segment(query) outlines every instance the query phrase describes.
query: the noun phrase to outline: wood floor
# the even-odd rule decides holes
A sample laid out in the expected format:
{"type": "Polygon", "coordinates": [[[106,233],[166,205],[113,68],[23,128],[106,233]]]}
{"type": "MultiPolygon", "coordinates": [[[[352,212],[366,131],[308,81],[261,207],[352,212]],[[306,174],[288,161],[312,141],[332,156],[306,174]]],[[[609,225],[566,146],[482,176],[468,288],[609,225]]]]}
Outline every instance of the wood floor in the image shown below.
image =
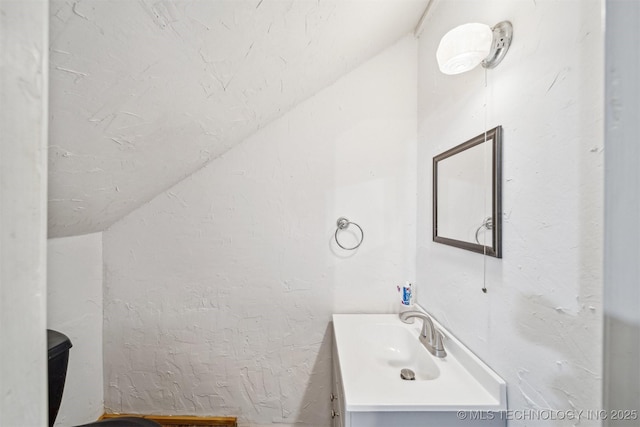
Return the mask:
{"type": "Polygon", "coordinates": [[[124,417],[136,417],[148,419],[156,422],[165,427],[237,427],[237,417],[205,417],[183,416],[165,416],[151,415],[129,414],[104,414],[100,419],[108,419],[124,417]]]}

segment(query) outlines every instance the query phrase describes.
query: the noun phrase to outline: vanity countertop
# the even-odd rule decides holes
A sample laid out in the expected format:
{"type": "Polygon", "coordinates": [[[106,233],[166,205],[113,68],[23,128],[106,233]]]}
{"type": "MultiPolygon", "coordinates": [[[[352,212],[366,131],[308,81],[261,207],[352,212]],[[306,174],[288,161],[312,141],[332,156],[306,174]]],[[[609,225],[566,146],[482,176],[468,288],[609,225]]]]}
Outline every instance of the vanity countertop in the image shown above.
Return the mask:
{"type": "Polygon", "coordinates": [[[347,411],[502,411],[506,411],[506,382],[439,324],[433,321],[445,336],[444,344],[448,354],[445,358],[434,357],[421,345],[418,339],[422,322],[417,318],[413,324],[406,324],[400,321],[397,314],[334,314],[333,319],[335,351],[342,381],[345,407],[347,411]],[[411,381],[400,379],[401,368],[410,368],[415,372],[416,380],[411,381]]]}

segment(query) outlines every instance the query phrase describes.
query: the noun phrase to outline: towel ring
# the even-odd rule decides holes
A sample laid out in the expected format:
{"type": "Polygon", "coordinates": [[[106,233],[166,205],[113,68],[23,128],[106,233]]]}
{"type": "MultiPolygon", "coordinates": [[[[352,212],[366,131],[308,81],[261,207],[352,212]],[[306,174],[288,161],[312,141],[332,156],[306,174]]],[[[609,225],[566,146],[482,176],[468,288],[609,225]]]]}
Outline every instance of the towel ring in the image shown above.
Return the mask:
{"type": "Polygon", "coordinates": [[[345,217],[340,217],[337,221],[337,228],[334,235],[335,240],[339,247],[345,250],[354,250],[358,248],[362,244],[364,237],[364,233],[362,229],[357,223],[351,222],[345,217]],[[348,228],[350,224],[352,224],[357,227],[360,231],[361,236],[359,242],[355,246],[351,247],[346,247],[342,245],[339,241],[338,237],[338,233],[340,230],[344,230],[348,228]]]}
{"type": "Polygon", "coordinates": [[[475,233],[475,239],[478,244],[482,244],[479,242],[478,233],[479,233],[481,229],[485,228],[487,230],[492,230],[493,228],[493,222],[492,217],[487,217],[483,222],[477,229],[475,233]]]}

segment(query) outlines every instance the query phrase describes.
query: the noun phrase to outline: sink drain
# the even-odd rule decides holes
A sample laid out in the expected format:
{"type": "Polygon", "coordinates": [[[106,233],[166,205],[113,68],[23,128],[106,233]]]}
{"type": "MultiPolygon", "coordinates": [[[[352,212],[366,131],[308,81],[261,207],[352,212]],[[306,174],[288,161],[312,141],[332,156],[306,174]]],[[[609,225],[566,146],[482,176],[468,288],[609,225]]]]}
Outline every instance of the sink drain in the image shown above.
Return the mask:
{"type": "Polygon", "coordinates": [[[415,373],[411,369],[405,368],[403,369],[401,369],[400,375],[401,379],[406,380],[415,380],[415,373]]]}

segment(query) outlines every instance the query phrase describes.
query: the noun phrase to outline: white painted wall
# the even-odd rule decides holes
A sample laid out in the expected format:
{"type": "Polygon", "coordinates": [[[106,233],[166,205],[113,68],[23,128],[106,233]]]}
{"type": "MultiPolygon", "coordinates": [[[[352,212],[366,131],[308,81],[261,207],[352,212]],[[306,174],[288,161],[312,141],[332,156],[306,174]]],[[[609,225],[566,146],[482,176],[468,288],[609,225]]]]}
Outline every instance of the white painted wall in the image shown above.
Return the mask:
{"type": "Polygon", "coordinates": [[[105,291],[105,399],[108,412],[237,415],[244,426],[305,424],[311,426],[329,425],[329,410],[331,339],[329,323],[332,312],[396,312],[400,301],[394,285],[412,279],[415,259],[415,163],[417,59],[415,38],[409,36],[259,131],[220,158],[104,231],[105,291]],[[361,225],[366,235],[361,249],[350,253],[338,249],[332,240],[338,216],[345,216],[361,225]]]}
{"type": "MultiPolygon", "coordinates": [[[[608,0],[606,4],[606,106],[605,221],[604,340],[604,405],[607,410],[635,410],[640,414],[640,271],[638,263],[640,256],[640,148],[638,141],[640,130],[640,84],[638,77],[640,70],[640,3],[631,1],[624,2],[608,0]]],[[[636,426],[639,422],[637,418],[629,417],[622,422],[608,419],[605,426],[636,426]]]]}
{"type": "Polygon", "coordinates": [[[73,346],[70,351],[66,382],[61,405],[56,421],[56,426],[67,426],[83,424],[97,420],[104,412],[103,352],[102,346],[103,332],[103,293],[102,232],[86,235],[53,239],[48,239],[48,322],[47,327],[61,332],[70,338],[73,346]]]}
{"type": "Polygon", "coordinates": [[[330,0],[262,1],[258,0],[84,1],[51,0],[51,100],[49,237],[59,237],[101,231],[205,165],[276,118],[392,44],[415,26],[428,0],[330,0]]]}
{"type": "Polygon", "coordinates": [[[1,55],[0,78],[0,426],[46,426],[48,415],[47,395],[46,320],[46,231],[47,155],[46,149],[47,113],[47,89],[48,1],[11,1],[1,0],[0,5],[0,51],[1,55]]]}
{"type": "MultiPolygon", "coordinates": [[[[419,42],[418,213],[417,283],[421,290],[418,301],[509,382],[509,409],[597,409],[601,407],[602,268],[603,150],[603,49],[602,2],[598,0],[534,1],[437,1],[419,42]],[[471,252],[435,243],[431,239],[431,157],[481,133],[485,129],[483,103],[487,102],[487,129],[502,125],[504,132],[503,215],[503,259],[486,258],[471,252]],[[449,29],[466,22],[482,22],[490,25],[509,19],[514,25],[514,42],[502,64],[488,72],[488,88],[484,89],[484,71],[482,67],[456,77],[439,73],[435,57],[438,42],[449,29]],[[488,294],[481,293],[485,261],[488,294]]],[[[533,422],[524,420],[509,422],[510,426],[569,425],[562,421],[533,422]]],[[[599,421],[582,420],[581,425],[600,425],[599,421]]]]}

